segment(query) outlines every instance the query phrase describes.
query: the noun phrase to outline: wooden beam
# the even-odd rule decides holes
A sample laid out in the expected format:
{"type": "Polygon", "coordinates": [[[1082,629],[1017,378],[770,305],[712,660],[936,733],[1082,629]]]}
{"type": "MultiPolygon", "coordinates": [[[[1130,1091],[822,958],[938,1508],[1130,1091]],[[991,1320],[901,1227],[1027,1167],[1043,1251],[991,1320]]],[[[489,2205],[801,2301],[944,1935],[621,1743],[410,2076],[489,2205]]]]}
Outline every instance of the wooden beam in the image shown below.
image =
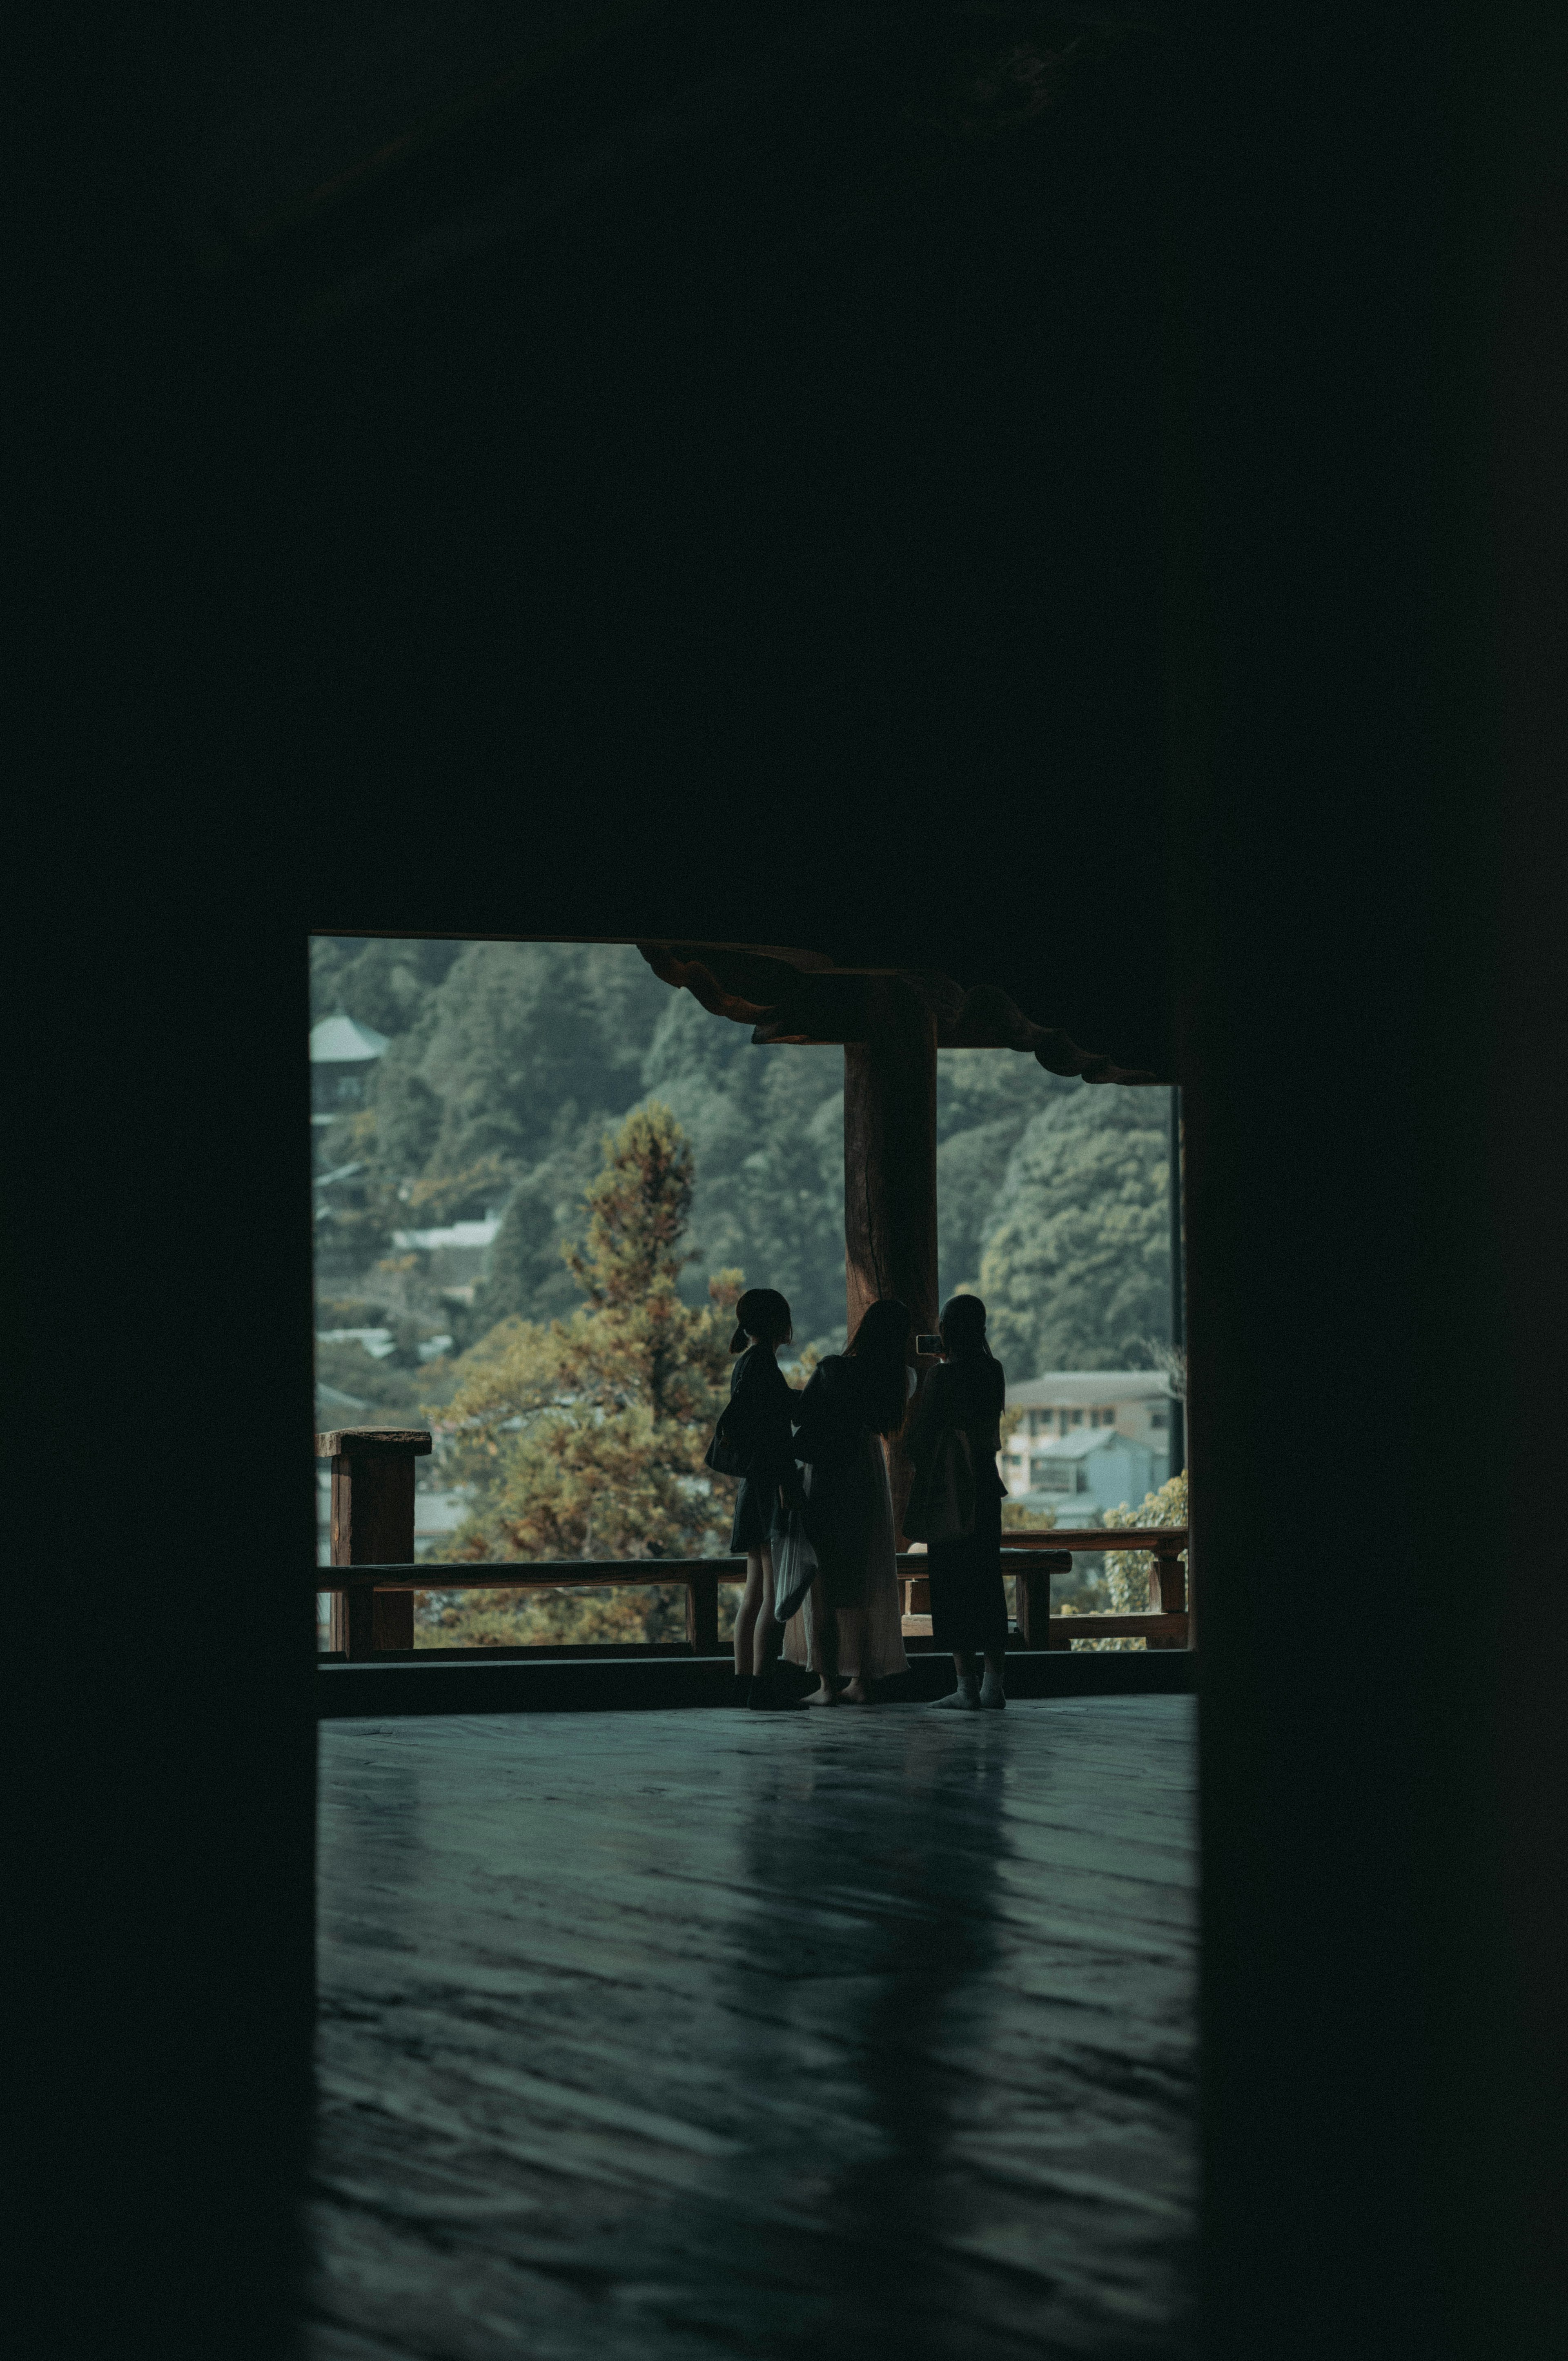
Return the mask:
{"type": "Polygon", "coordinates": [[[747,1568],[744,1557],[704,1560],[663,1560],[484,1562],[397,1561],[341,1565],[314,1569],[313,1586],[318,1591],[344,1593],[363,1589],[412,1592],[476,1589],[501,1590],[700,1584],[704,1582],[743,1584],[747,1568]]]}
{"type": "MultiPolygon", "coordinates": [[[[738,1557],[687,1559],[447,1562],[364,1564],[314,1569],[313,1586],[317,1590],[343,1592],[361,1587],[426,1591],[614,1587],[743,1584],[747,1561],[738,1557]]],[[[1035,1574],[1067,1570],[1062,1566],[1041,1565],[1038,1557],[1004,1549],[1002,1554],[1003,1576],[1024,1570],[1035,1574]]],[[[902,1581],[926,1578],[930,1562],[926,1553],[905,1552],[896,1558],[897,1577],[902,1581]]]]}
{"type": "Polygon", "coordinates": [[[1186,1648],[1189,1626],[1185,1615],[1150,1614],[1113,1615],[1050,1615],[1043,1640],[1030,1640],[1029,1645],[1069,1650],[1073,1641],[1118,1637],[1143,1637],[1151,1648],[1186,1648]]]}
{"type": "MultiPolygon", "coordinates": [[[[865,1310],[877,1300],[896,1296],[909,1307],[914,1332],[934,1328],[938,1309],[936,1158],[936,1017],[930,1007],[901,978],[872,978],[865,983],[868,1038],[845,1046],[845,1223],[847,1319],[851,1335],[865,1310]]],[[[897,1532],[914,1473],[901,1443],[895,1439],[887,1453],[897,1532]]]]}
{"type": "Polygon", "coordinates": [[[433,1436],[428,1429],[357,1428],[317,1433],[313,1447],[317,1459],[332,1459],[344,1455],[365,1456],[405,1455],[411,1456],[429,1455],[433,1449],[433,1436]]]}
{"type": "Polygon", "coordinates": [[[1064,1551],[1084,1554],[1115,1551],[1146,1551],[1162,1557],[1178,1556],[1190,1546],[1187,1527],[1149,1527],[1126,1529],[1048,1529],[1033,1532],[1007,1530],[1003,1540],[1004,1550],[1064,1551]]]}

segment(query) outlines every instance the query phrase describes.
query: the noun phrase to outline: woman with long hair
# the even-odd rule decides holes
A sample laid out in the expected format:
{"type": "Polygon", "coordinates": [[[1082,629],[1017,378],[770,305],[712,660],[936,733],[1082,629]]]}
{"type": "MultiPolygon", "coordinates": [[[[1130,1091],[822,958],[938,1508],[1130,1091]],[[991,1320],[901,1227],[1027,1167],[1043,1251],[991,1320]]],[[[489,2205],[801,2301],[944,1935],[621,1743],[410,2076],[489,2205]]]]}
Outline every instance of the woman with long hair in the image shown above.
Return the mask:
{"type": "Polygon", "coordinates": [[[773,1535],[780,1516],[782,1488],[795,1494],[795,1473],[792,1453],[792,1418],[798,1414],[799,1398],[777,1367],[777,1348],[794,1338],[789,1302],[776,1290],[762,1288],[746,1290],[738,1300],[730,1351],[738,1356],[732,1373],[729,1418],[745,1451],[746,1470],[738,1486],[730,1543],[731,1554],[746,1556],[747,1573],[734,1629],[735,1703],[762,1708],[786,1706],[771,1677],[784,1634],[773,1615],[773,1535]]]}
{"type": "Polygon", "coordinates": [[[823,1359],[800,1398],[793,1456],[805,1464],[803,1518],[820,1568],[802,1612],[787,1623],[784,1653],[817,1672],[819,1685],[807,1705],[871,1704],[871,1682],[905,1671],[892,1501],[883,1440],[902,1431],[911,1389],[910,1313],[897,1299],[883,1299],[867,1308],[843,1354],[823,1359]]]}
{"type": "Polygon", "coordinates": [[[937,1648],[952,1653],[958,1677],[956,1691],[938,1703],[959,1710],[1004,1708],[1003,1670],[1008,1624],[1001,1566],[1001,1504],[1006,1489],[996,1466],[1005,1389],[1004,1372],[986,1342],[986,1306],[973,1294],[951,1298],[939,1317],[945,1360],[929,1375],[911,1422],[906,1446],[917,1470],[916,1483],[932,1468],[944,1433],[957,1442],[972,1477],[972,1517],[968,1529],[927,1542],[933,1636],[937,1648]],[[978,1679],[977,1654],[984,1656],[983,1684],[978,1679]]]}

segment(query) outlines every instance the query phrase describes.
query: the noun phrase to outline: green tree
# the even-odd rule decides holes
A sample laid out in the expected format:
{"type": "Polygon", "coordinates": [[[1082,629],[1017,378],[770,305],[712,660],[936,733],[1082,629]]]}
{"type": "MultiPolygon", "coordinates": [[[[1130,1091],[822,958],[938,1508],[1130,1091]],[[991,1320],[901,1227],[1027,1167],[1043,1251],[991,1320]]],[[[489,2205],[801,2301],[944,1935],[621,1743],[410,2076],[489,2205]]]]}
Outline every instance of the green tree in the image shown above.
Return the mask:
{"type": "MultiPolygon", "coordinates": [[[[1148,1610],[1151,1557],[1145,1552],[1108,1551],[1103,1559],[1102,1587],[1106,1595],[1104,1604],[1095,1600],[1089,1608],[1124,1616],[1148,1610]]],[[[1188,1477],[1185,1470],[1146,1495],[1137,1510],[1125,1503],[1105,1513],[1102,1522],[1109,1529],[1163,1528],[1187,1525],[1189,1511],[1188,1477]]],[[[1074,1642],[1073,1650],[1093,1652],[1146,1652],[1147,1642],[1139,1636],[1074,1642]]],[[[1187,1552],[1182,1552],[1181,1564],[1187,1565],[1187,1552]]]]}
{"type": "Polygon", "coordinates": [[[999,1195],[1009,1159],[1026,1126],[1050,1101],[1077,1086],[1043,1070],[1031,1057],[1005,1050],[955,1049],[938,1052],[937,1100],[939,1296],[943,1301],[962,1288],[976,1290],[985,1246],[996,1221],[999,1195]]]}
{"type": "Polygon", "coordinates": [[[441,1126],[431,1161],[441,1171],[461,1173],[493,1154],[519,1171],[549,1151],[563,1107],[572,1102],[577,1125],[596,1131],[626,1109],[638,1094],[643,1054],[669,993],[634,952],[613,945],[489,943],[466,946],[434,996],[417,1071],[442,1102],[441,1126]]]}
{"type": "MultiPolygon", "coordinates": [[[[339,1005],[393,1038],[376,1071],[371,1105],[331,1127],[320,1144],[321,1169],[359,1168],[319,1192],[323,1263],[339,1287],[391,1250],[392,1235],[503,1209],[502,1225],[473,1306],[428,1306],[464,1343],[510,1317],[533,1325],[569,1318],[580,1298],[562,1249],[584,1245],[585,1199],[605,1129],[643,1100],[672,1109],[695,1155],[688,1257],[677,1290],[689,1309],[705,1307],[701,1272],[735,1265],[790,1298],[799,1335],[828,1349],[842,1337],[842,1054],[833,1047],[753,1046],[748,1028],[712,1016],[687,994],[668,991],[628,946],[492,943],[461,945],[321,939],[312,947],[313,1006],[322,1014],[339,1005]]],[[[1001,1049],[939,1052],[937,1099],[941,1294],[977,1286],[992,1308],[992,1334],[1014,1376],[1143,1358],[1139,1339],[1165,1333],[1168,1258],[1163,1096],[1053,1077],[1028,1057],[1001,1049]]]]}
{"type": "Polygon", "coordinates": [[[568,1102],[558,1115],[549,1150],[520,1178],[509,1200],[474,1304],[476,1319],[487,1329],[510,1317],[539,1322],[570,1313],[578,1300],[578,1290],[565,1259],[565,1248],[582,1246],[586,1221],[585,1194],[596,1169],[602,1136],[577,1125],[576,1103],[568,1102]]]}
{"type": "Polygon", "coordinates": [[[343,1009],[359,1021],[393,1038],[416,1026],[431,997],[462,951],[461,943],[433,939],[317,937],[311,943],[311,1000],[313,1023],[343,1009]]]}
{"type": "Polygon", "coordinates": [[[743,1266],[754,1283],[775,1287],[789,1299],[801,1338],[828,1338],[844,1320],[843,1238],[842,1052],[830,1047],[753,1045],[748,1028],[711,1015],[687,994],[672,994],[643,1061],[642,1088],[674,1109],[691,1140],[697,1161],[691,1228],[704,1264],[743,1266]]]}
{"type": "Polygon", "coordinates": [[[476,1489],[476,1508],[456,1539],[455,1557],[535,1559],[710,1554],[725,1546],[731,1488],[701,1466],[729,1374],[729,1315],[741,1286],[738,1270],[711,1278],[705,1307],[687,1306],[678,1292],[694,1181],[692,1153],[670,1110],[655,1103],[633,1112],[604,1144],[604,1168],[587,1192],[587,1248],[567,1248],[565,1260],[586,1300],[569,1320],[543,1324],[506,1320],[464,1358],[453,1400],[431,1411],[454,1476],[476,1489]]]}
{"type": "Polygon", "coordinates": [[[1132,1088],[1078,1085],[1052,1101],[1028,1123],[1008,1161],[981,1266],[980,1291],[987,1302],[992,1345],[1014,1378],[1025,1378],[1049,1369],[1138,1365],[1146,1356],[1144,1338],[1163,1334],[1168,1318],[1168,1153],[1163,1094],[1132,1088]]]}

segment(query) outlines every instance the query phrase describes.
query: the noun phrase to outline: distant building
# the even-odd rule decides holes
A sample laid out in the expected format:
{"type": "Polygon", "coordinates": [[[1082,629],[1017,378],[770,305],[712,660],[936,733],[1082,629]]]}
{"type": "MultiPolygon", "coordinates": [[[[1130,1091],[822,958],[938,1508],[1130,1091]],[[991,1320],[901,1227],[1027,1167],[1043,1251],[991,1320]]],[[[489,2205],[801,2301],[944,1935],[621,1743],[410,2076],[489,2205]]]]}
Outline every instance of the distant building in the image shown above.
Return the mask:
{"type": "Polygon", "coordinates": [[[1023,1413],[1003,1452],[1001,1467],[1011,1497],[1029,1506],[1056,1509],[1059,1522],[1097,1523],[1103,1511],[1125,1501],[1135,1507],[1170,1474],[1170,1394],[1167,1380],[1159,1371],[1058,1371],[1008,1387],[1007,1406],[1023,1413]]]}
{"type": "Polygon", "coordinates": [[[437,1228],[399,1230],[393,1233],[393,1245],[400,1253],[417,1252],[428,1257],[427,1274],[432,1282],[452,1296],[466,1294],[471,1301],[473,1287],[486,1272],[490,1248],[500,1227],[500,1215],[492,1213],[482,1219],[461,1221],[437,1228]]]}
{"type": "Polygon", "coordinates": [[[340,1012],[314,1026],[310,1036],[310,1056],[312,1071],[313,1126],[324,1126],[367,1104],[368,1078],[389,1046],[389,1038],[340,1012]]]}

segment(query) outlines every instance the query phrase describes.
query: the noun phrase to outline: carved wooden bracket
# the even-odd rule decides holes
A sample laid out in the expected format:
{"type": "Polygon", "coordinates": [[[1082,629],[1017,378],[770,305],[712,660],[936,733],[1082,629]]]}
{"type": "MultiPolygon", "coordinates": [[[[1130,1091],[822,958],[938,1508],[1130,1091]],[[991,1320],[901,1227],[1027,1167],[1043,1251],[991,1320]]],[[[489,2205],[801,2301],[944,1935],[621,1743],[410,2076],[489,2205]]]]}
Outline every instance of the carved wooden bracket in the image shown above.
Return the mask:
{"type": "Polygon", "coordinates": [[[655,972],[672,987],[687,989],[710,1012],[752,1027],[757,1043],[861,1044],[872,1038],[874,985],[893,973],[916,994],[936,1018],[938,1048],[1003,1048],[1031,1054],[1047,1071],[1093,1082],[1150,1086],[1158,1080],[1150,1071],[1122,1069],[1105,1055],[1083,1049],[1060,1029],[1036,1024],[999,988],[984,985],[966,989],[941,972],[926,971],[866,972],[804,963],[808,954],[784,956],[714,944],[641,941],[636,947],[655,972]]]}

